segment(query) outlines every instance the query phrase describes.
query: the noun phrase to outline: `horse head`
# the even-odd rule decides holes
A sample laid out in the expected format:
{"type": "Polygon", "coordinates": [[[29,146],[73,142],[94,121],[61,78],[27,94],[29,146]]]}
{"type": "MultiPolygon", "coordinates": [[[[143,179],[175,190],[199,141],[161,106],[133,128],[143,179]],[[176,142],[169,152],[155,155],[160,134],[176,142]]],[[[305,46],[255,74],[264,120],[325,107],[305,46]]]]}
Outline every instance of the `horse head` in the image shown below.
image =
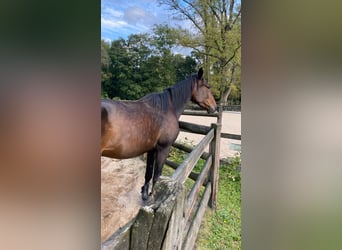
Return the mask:
{"type": "Polygon", "coordinates": [[[200,68],[197,75],[195,79],[195,83],[192,94],[191,100],[203,108],[207,110],[208,113],[212,113],[216,111],[216,102],[210,90],[210,87],[208,83],[203,77],[203,70],[204,69],[200,68]]]}

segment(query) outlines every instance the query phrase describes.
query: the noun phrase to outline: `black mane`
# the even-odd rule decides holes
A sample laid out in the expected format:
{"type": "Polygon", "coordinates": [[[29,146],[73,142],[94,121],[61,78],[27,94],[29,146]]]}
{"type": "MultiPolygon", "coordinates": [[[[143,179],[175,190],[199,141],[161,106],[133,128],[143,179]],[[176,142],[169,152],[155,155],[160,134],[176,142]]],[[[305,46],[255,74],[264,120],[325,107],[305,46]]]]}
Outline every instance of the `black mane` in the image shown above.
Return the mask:
{"type": "Polygon", "coordinates": [[[190,99],[193,88],[194,79],[196,76],[195,74],[187,79],[181,81],[170,87],[166,88],[163,92],[159,93],[152,93],[145,96],[142,99],[153,107],[157,108],[161,110],[166,113],[169,109],[172,104],[178,119],[183,111],[186,104],[190,99]],[[170,102],[171,99],[171,104],[170,102]]]}

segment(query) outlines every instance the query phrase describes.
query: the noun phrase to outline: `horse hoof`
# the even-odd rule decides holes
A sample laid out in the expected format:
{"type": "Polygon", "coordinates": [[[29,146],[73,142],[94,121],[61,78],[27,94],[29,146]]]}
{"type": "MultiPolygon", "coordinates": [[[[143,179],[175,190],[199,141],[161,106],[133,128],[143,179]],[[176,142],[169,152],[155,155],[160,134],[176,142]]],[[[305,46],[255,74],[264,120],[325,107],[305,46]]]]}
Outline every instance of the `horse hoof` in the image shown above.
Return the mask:
{"type": "Polygon", "coordinates": [[[145,201],[148,199],[148,192],[145,190],[143,190],[142,193],[142,200],[145,201]]]}
{"type": "Polygon", "coordinates": [[[142,195],[142,200],[145,201],[146,201],[148,197],[146,196],[148,195],[142,195]]]}

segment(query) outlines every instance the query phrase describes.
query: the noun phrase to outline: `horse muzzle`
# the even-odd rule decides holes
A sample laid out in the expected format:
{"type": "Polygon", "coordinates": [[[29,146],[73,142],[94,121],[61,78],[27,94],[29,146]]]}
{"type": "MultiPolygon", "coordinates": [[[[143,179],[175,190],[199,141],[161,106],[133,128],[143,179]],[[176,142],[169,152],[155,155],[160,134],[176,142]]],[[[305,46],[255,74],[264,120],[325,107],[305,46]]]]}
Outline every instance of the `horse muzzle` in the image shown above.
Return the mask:
{"type": "Polygon", "coordinates": [[[201,106],[207,110],[207,113],[211,114],[209,113],[214,113],[216,110],[216,105],[214,106],[215,105],[211,105],[207,103],[201,103],[203,104],[199,106],[201,106]]]}
{"type": "Polygon", "coordinates": [[[208,113],[214,113],[216,111],[216,107],[209,106],[207,110],[208,113]]]}
{"type": "Polygon", "coordinates": [[[201,103],[197,103],[200,107],[204,108],[207,112],[208,113],[214,113],[216,110],[216,105],[214,106],[215,105],[211,105],[205,102],[201,103]]]}

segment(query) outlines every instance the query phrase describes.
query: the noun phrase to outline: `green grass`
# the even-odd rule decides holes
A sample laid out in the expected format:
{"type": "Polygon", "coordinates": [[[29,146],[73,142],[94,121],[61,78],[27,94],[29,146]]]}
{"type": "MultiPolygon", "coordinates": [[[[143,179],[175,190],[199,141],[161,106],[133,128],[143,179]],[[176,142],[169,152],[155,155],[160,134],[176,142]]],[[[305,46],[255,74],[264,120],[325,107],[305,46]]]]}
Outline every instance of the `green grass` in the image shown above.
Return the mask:
{"type": "Polygon", "coordinates": [[[204,217],[197,240],[196,245],[198,250],[213,249],[221,250],[222,249],[241,249],[241,178],[238,169],[240,165],[240,157],[235,157],[231,165],[221,165],[219,172],[219,182],[217,206],[216,212],[215,212],[208,208],[204,217]]]}
{"type": "MultiPolygon", "coordinates": [[[[216,213],[209,208],[208,208],[203,219],[196,243],[196,248],[199,250],[210,250],[237,249],[241,249],[241,178],[239,169],[240,167],[240,156],[236,156],[229,164],[220,165],[219,176],[219,182],[217,206],[216,213]]],[[[186,158],[187,154],[177,149],[172,148],[170,153],[169,160],[180,163],[186,158]]],[[[175,171],[166,165],[163,170],[163,175],[170,176],[175,171]]],[[[204,160],[201,159],[194,169],[193,171],[199,173],[204,165],[204,160]]],[[[194,182],[188,178],[185,184],[186,188],[190,190],[194,182]]]]}

